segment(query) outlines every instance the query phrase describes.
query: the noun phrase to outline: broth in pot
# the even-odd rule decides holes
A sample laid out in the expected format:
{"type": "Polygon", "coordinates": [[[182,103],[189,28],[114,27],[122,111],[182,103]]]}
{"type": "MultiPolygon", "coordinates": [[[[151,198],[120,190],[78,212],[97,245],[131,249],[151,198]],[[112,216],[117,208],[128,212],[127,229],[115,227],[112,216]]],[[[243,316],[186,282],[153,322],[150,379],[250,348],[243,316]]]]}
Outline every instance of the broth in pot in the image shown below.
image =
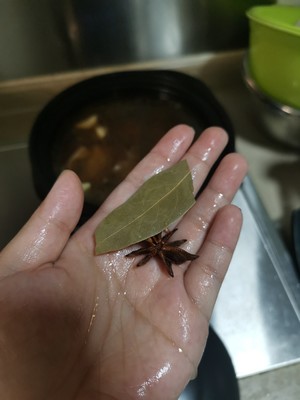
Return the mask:
{"type": "Polygon", "coordinates": [[[82,182],[86,201],[96,205],[101,204],[110,193],[127,175],[133,168],[149,151],[162,136],[166,132],[175,125],[183,123],[193,126],[196,131],[200,131],[204,128],[182,104],[161,95],[160,98],[142,97],[132,97],[125,100],[114,99],[101,103],[89,105],[82,109],[75,115],[67,119],[60,128],[53,149],[52,159],[55,171],[58,175],[63,169],[71,169],[77,173],[82,182]]]}

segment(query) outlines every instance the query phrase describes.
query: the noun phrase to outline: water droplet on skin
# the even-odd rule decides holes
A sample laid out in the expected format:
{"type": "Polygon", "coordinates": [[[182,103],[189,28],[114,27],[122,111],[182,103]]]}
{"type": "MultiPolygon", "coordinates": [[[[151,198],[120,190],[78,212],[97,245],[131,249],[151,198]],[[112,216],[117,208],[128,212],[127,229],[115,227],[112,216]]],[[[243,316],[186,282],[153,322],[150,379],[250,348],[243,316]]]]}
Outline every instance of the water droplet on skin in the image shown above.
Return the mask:
{"type": "Polygon", "coordinates": [[[147,390],[149,389],[155,384],[159,383],[162,378],[166,375],[168,374],[171,369],[171,363],[167,362],[154,374],[144,382],[140,385],[137,391],[137,394],[139,398],[145,397],[147,394],[147,390]]]}
{"type": "Polygon", "coordinates": [[[25,252],[23,259],[24,263],[30,264],[35,262],[40,256],[40,253],[44,243],[46,241],[48,234],[48,227],[46,226],[42,229],[41,229],[37,237],[34,241],[33,245],[28,248],[25,252]]]}
{"type": "Polygon", "coordinates": [[[221,246],[220,248],[219,246],[217,253],[216,251],[214,263],[216,270],[217,270],[219,266],[223,264],[224,262],[228,257],[228,250],[225,246],[221,246]]]}
{"type": "Polygon", "coordinates": [[[215,203],[219,203],[224,200],[224,194],[222,193],[218,193],[215,198],[215,203]]]}
{"type": "Polygon", "coordinates": [[[127,273],[132,264],[132,260],[128,258],[124,257],[125,252],[122,248],[122,250],[110,254],[104,255],[101,261],[101,265],[102,267],[101,269],[110,280],[114,277],[117,277],[122,280],[127,273]]]}
{"type": "Polygon", "coordinates": [[[181,337],[184,342],[186,342],[189,340],[190,334],[190,330],[189,319],[186,311],[182,305],[178,306],[180,307],[178,312],[179,316],[179,320],[181,329],[181,337]]]}
{"type": "Polygon", "coordinates": [[[126,296],[127,292],[126,291],[122,292],[118,291],[120,292],[117,292],[117,296],[122,296],[120,295],[126,296]]]}
{"type": "Polygon", "coordinates": [[[170,152],[171,155],[175,154],[178,150],[179,148],[182,144],[184,140],[185,139],[175,139],[172,144],[172,146],[170,152]]]}
{"type": "Polygon", "coordinates": [[[155,175],[159,173],[165,169],[165,167],[166,166],[162,165],[158,167],[153,171],[153,175],[155,175]]]}
{"type": "Polygon", "coordinates": [[[196,166],[190,170],[191,176],[193,181],[194,181],[199,171],[199,165],[196,166]]]}
{"type": "Polygon", "coordinates": [[[225,197],[223,193],[217,193],[214,198],[212,204],[212,209],[216,209],[225,204],[225,197]]]}
{"type": "Polygon", "coordinates": [[[203,286],[205,287],[209,287],[213,284],[214,276],[212,273],[211,275],[207,276],[207,278],[203,280],[203,286]]]}
{"type": "Polygon", "coordinates": [[[90,321],[88,329],[88,333],[90,333],[92,327],[95,319],[96,317],[97,312],[99,304],[99,298],[97,295],[95,305],[93,311],[90,321]]]}
{"type": "MultiPolygon", "coordinates": [[[[186,241],[183,248],[188,252],[193,253],[195,249],[194,248],[194,244],[193,240],[188,240],[187,238],[187,243],[186,241]]],[[[187,237],[191,236],[187,230],[186,234],[186,238],[187,237]]]]}
{"type": "Polygon", "coordinates": [[[199,228],[197,228],[201,231],[206,231],[208,229],[209,225],[209,224],[206,219],[205,219],[201,216],[199,216],[198,219],[198,224],[197,224],[199,228]]]}
{"type": "Polygon", "coordinates": [[[206,149],[205,154],[204,152],[201,158],[201,160],[205,162],[209,159],[212,149],[212,147],[210,147],[206,149]]]}

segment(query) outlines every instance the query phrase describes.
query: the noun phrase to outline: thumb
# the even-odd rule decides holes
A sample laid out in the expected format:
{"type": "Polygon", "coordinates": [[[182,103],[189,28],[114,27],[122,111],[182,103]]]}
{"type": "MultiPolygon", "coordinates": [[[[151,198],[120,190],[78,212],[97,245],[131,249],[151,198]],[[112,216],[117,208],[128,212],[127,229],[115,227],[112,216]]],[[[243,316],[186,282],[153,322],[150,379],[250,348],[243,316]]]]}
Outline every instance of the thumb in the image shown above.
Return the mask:
{"type": "Polygon", "coordinates": [[[83,202],[83,194],[80,181],[76,174],[71,171],[64,171],[57,180],[47,196],[25,225],[6,247],[0,252],[0,278],[19,271],[31,269],[53,262],[59,257],[79,219],[82,210],[83,202]]]}

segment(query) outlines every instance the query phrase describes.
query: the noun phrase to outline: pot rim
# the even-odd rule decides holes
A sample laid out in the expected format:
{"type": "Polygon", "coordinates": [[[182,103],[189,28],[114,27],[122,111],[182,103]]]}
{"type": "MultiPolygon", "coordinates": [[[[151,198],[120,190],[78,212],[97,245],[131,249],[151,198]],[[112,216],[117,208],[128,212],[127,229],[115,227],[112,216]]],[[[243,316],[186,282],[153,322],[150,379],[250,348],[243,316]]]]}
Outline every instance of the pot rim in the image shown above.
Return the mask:
{"type": "Polygon", "coordinates": [[[246,16],[252,21],[256,22],[260,25],[295,36],[300,37],[300,6],[285,5],[278,5],[273,5],[252,7],[246,12],[246,16]],[[288,19],[293,18],[294,22],[294,26],[290,22],[286,20],[288,16],[288,19]]]}

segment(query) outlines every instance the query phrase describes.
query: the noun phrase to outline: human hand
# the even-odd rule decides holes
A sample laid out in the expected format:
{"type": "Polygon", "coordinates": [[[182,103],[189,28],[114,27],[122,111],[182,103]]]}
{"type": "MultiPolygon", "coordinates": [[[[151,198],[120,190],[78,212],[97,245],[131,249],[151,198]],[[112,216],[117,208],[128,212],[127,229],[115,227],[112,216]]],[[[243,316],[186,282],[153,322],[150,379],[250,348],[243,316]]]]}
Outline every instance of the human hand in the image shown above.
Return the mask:
{"type": "Polygon", "coordinates": [[[66,171],[60,176],[47,197],[25,226],[0,254],[0,398],[12,400],[51,400],[146,399],[177,399],[189,380],[194,377],[206,343],[209,321],[216,298],[238,239],[242,220],[241,211],[230,203],[246,173],[247,167],[243,158],[236,153],[225,157],[193,208],[181,219],[173,239],[188,238],[184,248],[199,255],[197,260],[173,267],[175,278],[170,277],[155,258],[142,267],[136,267],[136,260],[124,257],[131,249],[94,256],[94,232],[98,224],[109,212],[122,203],[150,176],[184,158],[189,162],[196,193],[226,144],[227,135],[219,128],[208,128],[190,148],[194,133],[190,127],[176,126],[166,135],[107,199],[94,216],[70,237],[78,221],[82,209],[83,197],[80,181],[72,171],[66,171]]]}

